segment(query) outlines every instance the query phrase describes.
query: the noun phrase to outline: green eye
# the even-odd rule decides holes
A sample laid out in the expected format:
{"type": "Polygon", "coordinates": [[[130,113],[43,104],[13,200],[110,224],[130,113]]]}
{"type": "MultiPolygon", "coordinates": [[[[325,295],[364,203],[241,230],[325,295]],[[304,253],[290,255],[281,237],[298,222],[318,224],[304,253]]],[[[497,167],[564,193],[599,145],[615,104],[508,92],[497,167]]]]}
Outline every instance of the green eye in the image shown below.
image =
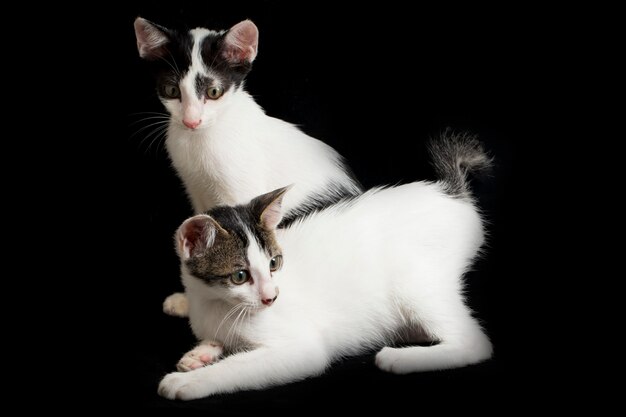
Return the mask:
{"type": "Polygon", "coordinates": [[[216,86],[212,86],[207,89],[207,97],[213,100],[215,100],[221,97],[223,93],[223,91],[222,87],[216,86]]]}
{"type": "Polygon", "coordinates": [[[166,98],[172,98],[170,99],[179,98],[180,96],[180,90],[177,85],[170,84],[166,84],[163,88],[162,90],[163,94],[166,98]]]}
{"type": "Polygon", "coordinates": [[[274,272],[278,270],[282,267],[283,263],[283,259],[282,255],[277,255],[271,259],[270,262],[270,271],[274,272]]]}
{"type": "Polygon", "coordinates": [[[231,274],[230,278],[233,283],[237,285],[239,285],[243,284],[249,280],[249,274],[246,270],[241,270],[231,274]]]}

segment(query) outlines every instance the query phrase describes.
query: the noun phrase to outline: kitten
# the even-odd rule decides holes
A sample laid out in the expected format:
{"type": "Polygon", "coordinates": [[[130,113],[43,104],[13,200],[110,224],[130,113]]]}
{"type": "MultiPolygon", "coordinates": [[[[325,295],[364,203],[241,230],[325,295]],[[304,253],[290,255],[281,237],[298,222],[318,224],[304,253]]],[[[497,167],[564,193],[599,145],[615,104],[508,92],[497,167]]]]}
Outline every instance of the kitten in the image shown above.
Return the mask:
{"type": "Polygon", "coordinates": [[[188,293],[191,329],[202,342],[182,358],[178,365],[180,371],[166,375],[159,385],[160,396],[185,400],[248,389],[260,389],[321,374],[335,359],[373,349],[382,349],[376,356],[376,364],[380,369],[399,374],[464,366],[488,359],[492,353],[491,343],[463,300],[463,277],[484,242],[483,224],[468,187],[466,175],[469,171],[487,168],[490,160],[473,137],[451,135],[434,142],[431,149],[441,180],[435,183],[419,182],[390,188],[378,188],[302,218],[283,229],[276,229],[281,222],[287,187],[260,196],[245,205],[216,207],[205,214],[189,218],[179,227],[175,238],[181,263],[182,279],[188,293]],[[390,346],[424,341],[434,345],[396,348],[390,346]],[[231,354],[220,360],[223,350],[231,354]]]}
{"type": "MultiPolygon", "coordinates": [[[[157,92],[170,117],[166,146],[171,161],[183,183],[196,214],[202,213],[220,204],[233,205],[245,203],[254,197],[289,183],[296,184],[283,201],[283,226],[316,209],[330,205],[347,196],[354,196],[361,193],[361,187],[349,172],[341,156],[331,147],[305,134],[296,127],[284,121],[267,116],[262,109],[244,89],[244,81],[258,52],[258,29],[250,19],[240,22],[227,31],[216,31],[200,28],[185,32],[171,30],[138,17],[134,23],[139,55],[150,63],[157,81],[157,92]]],[[[174,294],[164,302],[164,310],[170,314],[186,316],[187,301],[183,294],[174,294]]]]}

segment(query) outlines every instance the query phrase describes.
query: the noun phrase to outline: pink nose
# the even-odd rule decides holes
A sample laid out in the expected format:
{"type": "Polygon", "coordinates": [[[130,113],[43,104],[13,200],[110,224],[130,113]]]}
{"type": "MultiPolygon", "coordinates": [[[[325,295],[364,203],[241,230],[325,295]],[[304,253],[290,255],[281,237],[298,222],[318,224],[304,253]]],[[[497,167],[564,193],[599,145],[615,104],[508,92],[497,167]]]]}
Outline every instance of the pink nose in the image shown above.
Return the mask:
{"type": "Polygon", "coordinates": [[[277,299],[277,297],[276,295],[273,299],[269,298],[267,299],[263,299],[262,302],[264,305],[269,306],[277,299]]]}
{"type": "Polygon", "coordinates": [[[183,120],[183,124],[187,127],[191,129],[195,129],[196,128],[200,125],[201,121],[202,120],[199,120],[193,121],[183,120]]]}

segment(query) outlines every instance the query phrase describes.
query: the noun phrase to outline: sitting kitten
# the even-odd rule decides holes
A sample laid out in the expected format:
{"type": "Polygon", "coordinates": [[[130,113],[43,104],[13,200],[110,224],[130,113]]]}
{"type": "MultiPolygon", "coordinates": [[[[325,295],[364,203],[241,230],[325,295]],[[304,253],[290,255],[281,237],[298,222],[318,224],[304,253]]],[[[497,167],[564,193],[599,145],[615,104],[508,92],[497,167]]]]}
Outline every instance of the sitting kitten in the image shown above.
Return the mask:
{"type": "Polygon", "coordinates": [[[463,300],[463,276],[478,253],[484,239],[482,221],[468,189],[466,175],[469,170],[486,168],[490,161],[474,138],[450,136],[434,143],[431,148],[441,180],[435,183],[420,182],[389,188],[378,188],[300,219],[284,229],[276,229],[281,220],[287,187],[262,195],[245,205],[216,207],[205,214],[186,219],[177,232],[176,239],[183,280],[189,299],[191,327],[202,343],[181,359],[178,372],[165,376],[159,387],[160,396],[189,400],[214,394],[269,387],[321,374],[334,359],[384,347],[376,356],[376,365],[383,370],[399,374],[464,366],[488,359],[492,353],[491,343],[463,300]],[[429,340],[435,345],[394,348],[388,346],[429,340]],[[223,349],[232,354],[219,361],[223,349]]]}
{"type": "MultiPolygon", "coordinates": [[[[289,183],[296,184],[283,201],[283,226],[318,208],[332,204],[347,196],[354,196],[361,193],[360,185],[353,179],[339,154],[329,146],[305,134],[293,125],[266,115],[263,110],[244,89],[244,81],[258,52],[258,28],[249,20],[240,22],[227,31],[215,31],[199,28],[186,32],[173,31],[138,17],[134,23],[139,55],[150,63],[157,81],[157,94],[170,115],[166,146],[170,158],[185,187],[196,214],[202,213],[219,204],[232,205],[245,203],[254,197],[289,183]]],[[[183,294],[176,294],[165,300],[164,309],[169,314],[186,316],[187,301],[183,294]]]]}

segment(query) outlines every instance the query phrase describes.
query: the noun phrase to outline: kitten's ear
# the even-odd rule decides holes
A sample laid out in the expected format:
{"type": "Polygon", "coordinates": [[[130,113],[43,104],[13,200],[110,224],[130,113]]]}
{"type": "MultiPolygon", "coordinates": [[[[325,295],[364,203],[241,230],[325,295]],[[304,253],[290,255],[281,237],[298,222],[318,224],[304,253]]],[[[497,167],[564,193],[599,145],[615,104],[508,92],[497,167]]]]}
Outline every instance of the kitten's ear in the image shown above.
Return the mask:
{"type": "Polygon", "coordinates": [[[257,54],[259,33],[255,24],[250,20],[244,20],[231,28],[225,36],[222,54],[226,60],[234,64],[245,62],[251,63],[255,58],[257,54]]]}
{"type": "Polygon", "coordinates": [[[176,243],[178,254],[182,260],[186,260],[194,256],[199,256],[203,254],[205,250],[213,245],[218,234],[229,234],[214,219],[207,215],[197,215],[184,221],[176,233],[176,243]]]}
{"type": "Polygon", "coordinates": [[[160,58],[166,53],[165,46],[169,41],[168,32],[166,28],[157,25],[145,19],[138,17],[134,23],[134,27],[137,41],[137,45],[140,57],[149,60],[160,58]]]}
{"type": "Polygon", "coordinates": [[[258,214],[260,223],[266,230],[274,230],[282,219],[283,214],[282,211],[282,202],[285,194],[293,185],[292,185],[269,192],[254,199],[252,202],[258,214]]]}

